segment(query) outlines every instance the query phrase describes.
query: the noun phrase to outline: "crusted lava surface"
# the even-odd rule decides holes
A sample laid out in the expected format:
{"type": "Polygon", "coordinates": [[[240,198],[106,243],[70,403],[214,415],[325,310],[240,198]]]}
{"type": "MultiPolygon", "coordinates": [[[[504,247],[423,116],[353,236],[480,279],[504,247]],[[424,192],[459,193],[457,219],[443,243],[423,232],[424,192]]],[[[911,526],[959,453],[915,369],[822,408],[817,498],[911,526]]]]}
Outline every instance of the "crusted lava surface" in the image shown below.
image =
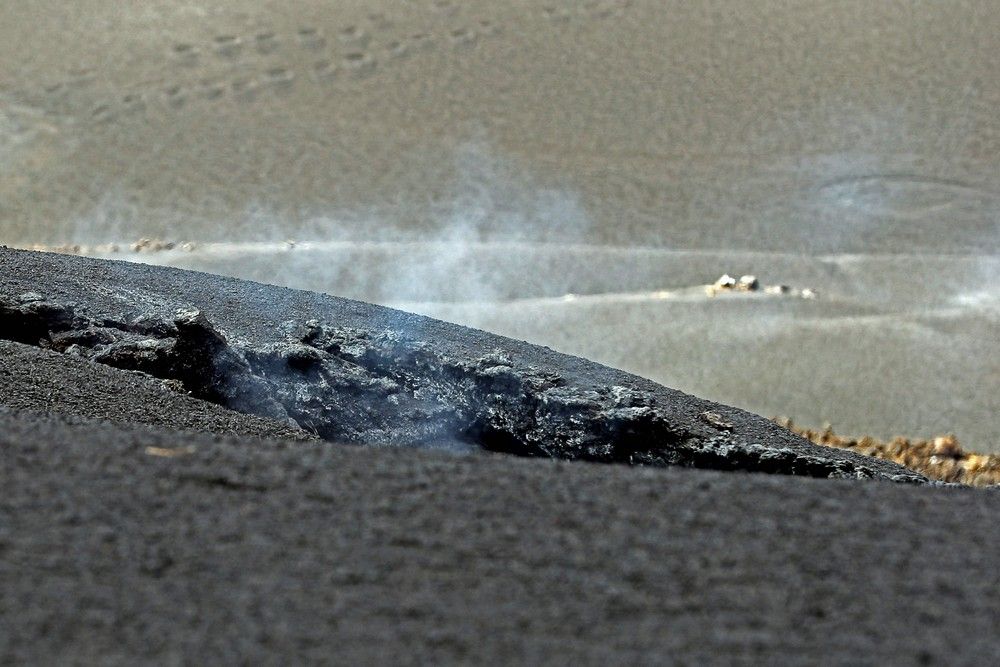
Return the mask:
{"type": "Polygon", "coordinates": [[[175,382],[191,395],[243,413],[284,421],[328,440],[369,445],[482,449],[525,456],[663,466],[670,465],[828,477],[873,478],[920,483],[924,477],[893,464],[841,451],[818,447],[761,417],[675,391],[630,374],[530,344],[370,304],[199,273],[2,248],[0,252],[0,337],[175,382]]]}

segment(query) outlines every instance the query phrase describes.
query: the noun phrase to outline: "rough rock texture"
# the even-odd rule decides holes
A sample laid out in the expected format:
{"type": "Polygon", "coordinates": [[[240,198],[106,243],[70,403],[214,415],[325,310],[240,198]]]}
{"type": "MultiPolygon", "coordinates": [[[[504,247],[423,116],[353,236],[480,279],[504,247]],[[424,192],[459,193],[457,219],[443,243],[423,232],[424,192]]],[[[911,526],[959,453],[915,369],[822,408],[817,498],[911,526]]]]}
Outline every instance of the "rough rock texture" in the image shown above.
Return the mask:
{"type": "Polygon", "coordinates": [[[759,416],[685,395],[631,375],[525,343],[373,305],[197,273],[0,248],[0,337],[175,381],[196,397],[242,412],[289,421],[326,439],[372,445],[452,446],[556,458],[657,465],[678,465],[829,477],[877,478],[921,483],[925,478],[893,464],[816,446],[759,416]]]}
{"type": "Polygon", "coordinates": [[[675,664],[996,665],[1000,660],[997,545],[1000,541],[1000,492],[668,468],[605,466],[503,456],[454,456],[419,450],[361,449],[322,442],[273,444],[134,426],[8,414],[0,407],[0,664],[155,664],[642,665],[675,664]]]}

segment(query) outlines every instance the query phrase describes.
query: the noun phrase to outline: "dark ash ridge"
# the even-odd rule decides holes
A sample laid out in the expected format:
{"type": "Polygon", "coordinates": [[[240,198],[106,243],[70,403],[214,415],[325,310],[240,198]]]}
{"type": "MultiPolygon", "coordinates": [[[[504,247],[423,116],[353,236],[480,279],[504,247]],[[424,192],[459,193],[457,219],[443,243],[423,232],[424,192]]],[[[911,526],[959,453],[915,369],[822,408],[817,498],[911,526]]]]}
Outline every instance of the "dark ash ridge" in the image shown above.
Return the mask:
{"type": "Polygon", "coordinates": [[[367,304],[190,272],[0,249],[0,337],[171,381],[192,395],[240,412],[286,421],[328,440],[369,445],[482,449],[525,456],[662,466],[673,465],[825,477],[874,478],[923,483],[925,478],[893,464],[813,445],[758,416],[682,394],[628,374],[528,344],[367,304]]]}

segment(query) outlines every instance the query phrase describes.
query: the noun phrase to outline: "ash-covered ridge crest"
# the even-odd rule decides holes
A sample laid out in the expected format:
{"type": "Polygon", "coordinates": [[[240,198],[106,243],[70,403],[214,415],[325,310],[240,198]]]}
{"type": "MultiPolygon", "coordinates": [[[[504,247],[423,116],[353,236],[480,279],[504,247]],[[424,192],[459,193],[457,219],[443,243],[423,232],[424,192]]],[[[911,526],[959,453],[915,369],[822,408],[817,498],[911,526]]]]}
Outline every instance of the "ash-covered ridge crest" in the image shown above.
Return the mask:
{"type": "Polygon", "coordinates": [[[506,350],[501,337],[482,334],[493,346],[461,354],[433,339],[423,340],[387,326],[349,326],[319,319],[287,319],[280,323],[269,341],[250,341],[231,329],[225,332],[200,308],[175,308],[171,316],[141,303],[121,304],[115,313],[102,313],[77,299],[51,298],[34,291],[0,296],[0,337],[159,377],[194,396],[240,412],[286,421],[331,441],[377,446],[441,447],[486,450],[523,456],[662,466],[675,465],[826,477],[874,478],[923,483],[924,477],[895,465],[810,444],[753,415],[689,397],[691,405],[666,406],[654,392],[621,384],[584,384],[567,377],[559,369],[531,363],[512,341],[506,350]],[[747,419],[764,433],[775,433],[774,441],[745,436],[747,419]]]}

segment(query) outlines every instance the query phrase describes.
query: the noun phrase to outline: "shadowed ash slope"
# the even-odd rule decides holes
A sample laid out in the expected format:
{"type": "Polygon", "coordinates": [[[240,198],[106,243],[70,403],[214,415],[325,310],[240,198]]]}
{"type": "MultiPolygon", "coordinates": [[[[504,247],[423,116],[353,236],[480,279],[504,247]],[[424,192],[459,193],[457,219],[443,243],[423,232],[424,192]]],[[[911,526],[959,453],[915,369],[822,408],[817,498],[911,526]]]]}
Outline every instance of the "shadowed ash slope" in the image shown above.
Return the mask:
{"type": "Polygon", "coordinates": [[[143,373],[122,371],[83,359],[0,339],[0,405],[16,411],[51,412],[78,417],[125,423],[139,423],[166,429],[196,431],[245,437],[304,440],[316,437],[289,424],[236,412],[187,395],[176,383],[160,380],[143,373]]]}
{"type": "Polygon", "coordinates": [[[679,465],[819,476],[924,481],[922,477],[885,462],[817,447],[766,420],[740,410],[698,399],[614,369],[517,341],[365,303],[183,271],[47,254],[0,249],[0,328],[3,337],[180,382],[193,395],[239,411],[288,420],[327,439],[375,445],[426,446],[441,443],[533,456],[658,465],[679,465]]]}

